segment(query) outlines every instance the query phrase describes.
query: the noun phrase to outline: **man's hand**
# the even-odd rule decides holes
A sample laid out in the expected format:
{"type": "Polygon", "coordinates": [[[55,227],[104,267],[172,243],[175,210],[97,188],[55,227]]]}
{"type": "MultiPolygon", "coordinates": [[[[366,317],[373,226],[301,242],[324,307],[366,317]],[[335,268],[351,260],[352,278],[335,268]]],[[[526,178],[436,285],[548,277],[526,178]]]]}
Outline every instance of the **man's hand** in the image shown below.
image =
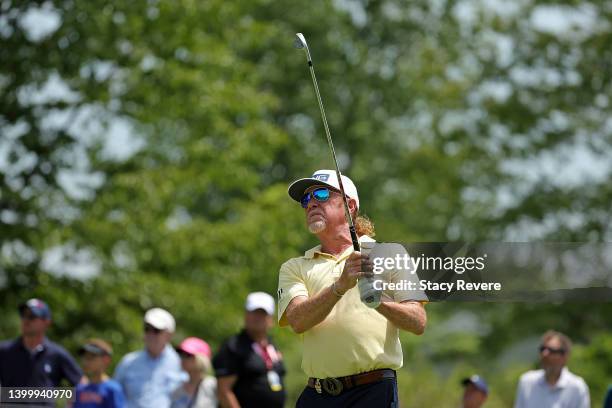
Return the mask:
{"type": "Polygon", "coordinates": [[[353,252],[345,262],[343,271],[336,285],[336,289],[341,295],[356,285],[359,278],[364,277],[371,277],[374,275],[373,270],[373,263],[368,256],[363,255],[359,252],[353,252]]]}

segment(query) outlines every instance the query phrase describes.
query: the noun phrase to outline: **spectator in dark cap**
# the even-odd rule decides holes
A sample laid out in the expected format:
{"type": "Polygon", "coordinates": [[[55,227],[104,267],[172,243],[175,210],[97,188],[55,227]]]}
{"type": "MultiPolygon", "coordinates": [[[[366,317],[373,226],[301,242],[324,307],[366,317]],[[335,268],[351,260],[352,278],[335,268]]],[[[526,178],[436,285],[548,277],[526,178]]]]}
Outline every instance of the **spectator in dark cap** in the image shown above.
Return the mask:
{"type": "Polygon", "coordinates": [[[484,379],[478,375],[471,375],[473,376],[463,379],[461,383],[464,387],[464,391],[462,401],[462,408],[480,408],[485,402],[488,396],[489,391],[488,386],[484,379]]]}
{"type": "Polygon", "coordinates": [[[100,339],[89,339],[79,350],[79,354],[82,360],[83,368],[89,382],[80,384],[76,388],[75,402],[72,408],[123,408],[125,405],[125,398],[120,384],[109,377],[106,373],[106,371],[111,362],[112,352],[111,346],[106,342],[100,339]]]}
{"type": "Polygon", "coordinates": [[[58,387],[64,379],[73,386],[81,381],[82,373],[78,365],[68,352],[62,347],[48,339],[45,334],[51,323],[51,311],[47,304],[39,299],[31,299],[19,306],[19,311],[21,319],[21,337],[0,343],[0,384],[4,387],[58,387]]]}

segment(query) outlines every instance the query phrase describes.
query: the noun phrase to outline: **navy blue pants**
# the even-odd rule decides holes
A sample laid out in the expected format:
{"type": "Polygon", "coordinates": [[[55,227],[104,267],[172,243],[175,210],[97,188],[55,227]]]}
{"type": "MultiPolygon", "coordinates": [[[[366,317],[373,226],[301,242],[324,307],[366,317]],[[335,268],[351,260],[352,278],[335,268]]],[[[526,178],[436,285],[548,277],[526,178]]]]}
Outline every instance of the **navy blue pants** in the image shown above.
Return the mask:
{"type": "Polygon", "coordinates": [[[389,378],[373,383],[357,386],[343,392],[336,396],[333,396],[323,391],[320,395],[314,388],[306,387],[300,396],[296,404],[296,408],[341,408],[345,407],[358,408],[399,408],[397,388],[397,382],[395,378],[389,378]]]}

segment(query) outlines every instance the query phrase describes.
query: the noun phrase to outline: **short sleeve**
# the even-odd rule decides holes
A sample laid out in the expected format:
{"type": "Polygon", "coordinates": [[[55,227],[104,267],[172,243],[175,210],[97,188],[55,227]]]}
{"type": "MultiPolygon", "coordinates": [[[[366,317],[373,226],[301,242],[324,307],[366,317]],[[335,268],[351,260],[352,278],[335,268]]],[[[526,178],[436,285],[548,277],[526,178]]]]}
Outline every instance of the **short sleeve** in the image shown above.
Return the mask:
{"type": "Polygon", "coordinates": [[[113,379],[116,381],[123,387],[124,367],[124,363],[125,359],[123,358],[117,365],[114,372],[113,379]]]}
{"type": "Polygon", "coordinates": [[[293,259],[286,262],[281,266],[279,274],[279,279],[277,295],[278,295],[278,320],[280,326],[286,326],[287,322],[283,319],[284,313],[291,300],[297,296],[304,296],[308,297],[308,292],[302,275],[296,259],[293,259]]]}
{"type": "Polygon", "coordinates": [[[214,356],[212,361],[215,372],[216,377],[222,377],[226,376],[237,375],[239,371],[240,365],[240,359],[238,355],[231,350],[229,346],[227,340],[222,346],[217,354],[214,356]]]}
{"type": "Polygon", "coordinates": [[[83,374],[80,368],[76,362],[72,357],[67,351],[63,350],[61,357],[61,363],[63,376],[74,386],[78,385],[83,375],[83,374]]]}
{"type": "Polygon", "coordinates": [[[515,401],[513,407],[516,408],[523,408],[527,406],[526,403],[525,387],[523,379],[523,377],[521,377],[518,384],[517,389],[515,401]]]}
{"type": "Polygon", "coordinates": [[[386,280],[390,282],[402,287],[404,289],[389,290],[385,290],[385,294],[392,298],[395,302],[412,301],[428,302],[427,295],[420,288],[419,280],[413,259],[402,245],[390,243],[388,244],[379,244],[380,249],[376,248],[377,256],[399,260],[393,269],[385,270],[386,280]]]}
{"type": "Polygon", "coordinates": [[[580,402],[579,400],[577,406],[581,408],[587,408],[591,407],[589,390],[587,384],[583,381],[581,381],[581,384],[579,396],[580,402]]]}
{"type": "Polygon", "coordinates": [[[124,408],[126,404],[125,399],[122,388],[121,388],[120,384],[116,383],[115,383],[113,387],[111,387],[110,399],[111,399],[109,406],[109,408],[124,408]]]}

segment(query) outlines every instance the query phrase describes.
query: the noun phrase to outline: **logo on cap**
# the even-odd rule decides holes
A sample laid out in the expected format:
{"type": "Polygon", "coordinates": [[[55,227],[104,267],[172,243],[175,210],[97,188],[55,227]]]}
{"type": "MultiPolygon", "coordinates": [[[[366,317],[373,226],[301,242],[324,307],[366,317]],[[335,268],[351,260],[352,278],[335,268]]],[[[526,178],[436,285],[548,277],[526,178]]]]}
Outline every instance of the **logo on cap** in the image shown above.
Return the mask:
{"type": "Polygon", "coordinates": [[[326,182],[329,178],[329,175],[327,174],[314,174],[312,177],[312,178],[326,182]]]}

